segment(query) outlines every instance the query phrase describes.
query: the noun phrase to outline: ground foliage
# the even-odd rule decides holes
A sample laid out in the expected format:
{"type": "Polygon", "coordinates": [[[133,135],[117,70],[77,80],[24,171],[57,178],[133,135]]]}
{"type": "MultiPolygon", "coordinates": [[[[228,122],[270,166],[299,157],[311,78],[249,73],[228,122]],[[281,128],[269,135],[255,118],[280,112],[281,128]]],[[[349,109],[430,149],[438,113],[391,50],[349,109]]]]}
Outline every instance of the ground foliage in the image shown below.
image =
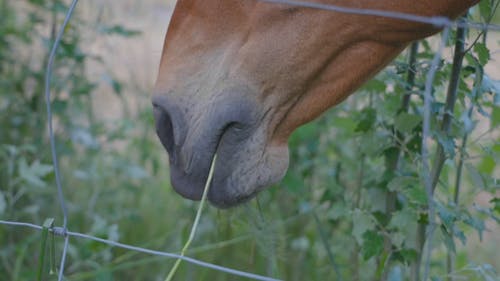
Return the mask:
{"type": "MultiPolygon", "coordinates": [[[[414,80],[408,77],[410,49],[400,56],[394,63],[344,103],[323,115],[320,119],[299,129],[290,140],[291,162],[288,174],[282,182],[242,207],[221,211],[210,207],[204,215],[193,246],[188,255],[217,264],[289,280],[410,280],[416,276],[412,269],[422,256],[419,227],[429,222],[428,202],[421,173],[422,99],[425,80],[435,51],[436,39],[419,42],[415,53],[414,80]],[[409,96],[407,108],[402,100],[409,96]]],[[[95,82],[89,79],[86,70],[89,61],[100,62],[101,58],[81,50],[81,34],[88,30],[99,30],[99,36],[136,36],[138,32],[119,26],[85,22],[77,14],[68,28],[56,61],[53,80],[53,98],[58,152],[60,156],[64,189],[70,214],[68,226],[70,230],[149,248],[177,252],[188,235],[197,205],[175,195],[169,186],[164,154],[154,135],[151,108],[143,108],[112,121],[96,119],[91,101],[98,83],[108,83],[115,94],[121,96],[128,84],[108,77],[95,82]]],[[[498,50],[498,43],[487,44],[487,34],[470,31],[466,33],[466,49],[450,130],[442,130],[448,85],[451,78],[452,56],[444,55],[433,87],[431,159],[435,158],[440,145],[446,157],[434,194],[437,226],[433,238],[430,270],[431,280],[498,280],[499,256],[494,233],[489,232],[488,226],[497,227],[500,213],[500,201],[498,197],[500,160],[500,105],[499,82],[491,79],[484,71],[484,65],[491,63],[490,53],[498,50]],[[470,242],[479,238],[483,243],[470,242]]],[[[50,161],[42,90],[45,65],[50,44],[67,8],[65,2],[44,0],[0,1],[0,219],[40,223],[52,216],[60,226],[62,220],[56,198],[53,169],[50,161]]],[[[172,260],[135,253],[84,240],[71,239],[66,274],[67,280],[161,280],[172,265],[172,260]]],[[[39,267],[40,233],[30,230],[0,226],[0,280],[34,280],[39,267]]],[[[235,280],[226,274],[183,263],[177,275],[180,280],[235,280]]],[[[476,20],[488,23],[499,1],[483,1],[469,15],[476,20]]],[[[454,31],[447,42],[452,52],[456,37],[454,31]]],[[[45,266],[47,280],[55,279],[45,266]]]]}

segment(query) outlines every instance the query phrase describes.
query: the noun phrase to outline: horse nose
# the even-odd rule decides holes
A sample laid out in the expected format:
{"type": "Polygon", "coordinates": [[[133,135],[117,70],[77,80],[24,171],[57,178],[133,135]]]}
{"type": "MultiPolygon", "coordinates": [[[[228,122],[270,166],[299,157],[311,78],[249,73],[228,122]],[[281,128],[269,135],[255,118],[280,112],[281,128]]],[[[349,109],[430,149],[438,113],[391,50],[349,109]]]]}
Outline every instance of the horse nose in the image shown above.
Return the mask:
{"type": "Polygon", "coordinates": [[[153,110],[156,128],[156,132],[162,144],[169,154],[173,162],[176,163],[176,154],[175,149],[180,146],[181,146],[186,134],[185,126],[182,126],[182,117],[178,114],[178,110],[162,96],[153,97],[153,110]]]}
{"type": "Polygon", "coordinates": [[[173,153],[174,143],[174,134],[173,130],[172,121],[169,114],[161,107],[157,105],[154,105],[154,115],[156,122],[156,132],[162,144],[169,154],[173,153]]]}

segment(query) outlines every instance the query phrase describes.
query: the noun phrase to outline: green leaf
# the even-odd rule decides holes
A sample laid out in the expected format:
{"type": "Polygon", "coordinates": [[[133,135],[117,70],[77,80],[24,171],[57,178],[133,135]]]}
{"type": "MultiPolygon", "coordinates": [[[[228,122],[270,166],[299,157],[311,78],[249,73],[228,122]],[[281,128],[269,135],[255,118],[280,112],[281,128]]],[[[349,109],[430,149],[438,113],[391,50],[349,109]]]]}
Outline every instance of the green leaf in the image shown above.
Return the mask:
{"type": "Polygon", "coordinates": [[[395,121],[395,125],[396,129],[404,133],[411,133],[416,126],[421,122],[421,118],[419,115],[406,113],[407,112],[403,112],[396,117],[395,121]]]}
{"type": "MultiPolygon", "coordinates": [[[[348,131],[352,131],[354,127],[355,129],[356,124],[356,120],[353,119],[355,118],[350,117],[346,117],[338,116],[333,119],[332,126],[335,126],[335,128],[339,128],[344,129],[348,131]]],[[[300,131],[302,128],[302,127],[306,127],[308,124],[305,125],[299,128],[300,131]]],[[[314,129],[318,132],[317,128],[314,129]]]]}
{"type": "Polygon", "coordinates": [[[343,201],[337,201],[339,202],[335,202],[329,209],[327,213],[327,217],[332,220],[337,220],[345,217],[348,215],[348,211],[349,209],[343,201]]]}
{"type": "Polygon", "coordinates": [[[370,231],[366,231],[363,235],[363,245],[362,249],[363,257],[366,261],[367,260],[372,257],[378,255],[376,256],[380,255],[383,249],[383,245],[384,241],[383,236],[378,233],[379,232],[368,230],[370,231]]]}
{"type": "Polygon", "coordinates": [[[496,197],[492,199],[489,201],[492,205],[493,203],[493,210],[498,213],[500,213],[500,198],[496,197]]]}
{"type": "Polygon", "coordinates": [[[492,109],[491,118],[491,129],[493,129],[499,126],[500,124],[500,107],[496,106],[495,105],[492,109]]]}
{"type": "Polygon", "coordinates": [[[107,75],[104,75],[102,79],[107,83],[109,84],[109,85],[113,90],[113,92],[119,96],[121,96],[123,88],[122,83],[118,81],[118,80],[111,76],[106,74],[107,75]]]}
{"type": "Polygon", "coordinates": [[[397,248],[399,248],[403,247],[404,243],[407,239],[407,234],[403,233],[402,231],[398,232],[396,231],[392,231],[390,234],[390,240],[393,246],[397,248]]]}
{"type": "Polygon", "coordinates": [[[301,194],[303,192],[304,184],[303,178],[300,174],[295,172],[290,169],[290,170],[287,171],[287,173],[282,182],[283,186],[288,190],[286,191],[297,194],[301,194]]]}
{"type": "Polygon", "coordinates": [[[366,83],[363,88],[363,90],[370,92],[383,93],[386,91],[386,83],[383,81],[376,79],[372,79],[366,83]]]}
{"type": "Polygon", "coordinates": [[[467,212],[463,214],[463,218],[462,219],[464,223],[470,226],[475,229],[478,233],[481,242],[483,236],[482,234],[485,229],[486,229],[484,221],[478,218],[473,216],[467,212]]]}
{"type": "Polygon", "coordinates": [[[400,229],[402,230],[406,228],[412,223],[416,222],[417,221],[417,217],[415,213],[410,210],[409,208],[406,208],[399,211],[394,212],[390,221],[389,226],[391,228],[400,229]]]}
{"type": "Polygon", "coordinates": [[[372,128],[376,121],[376,113],[375,109],[371,108],[366,108],[360,112],[360,120],[357,125],[355,132],[366,132],[372,128]]]}
{"type": "Polygon", "coordinates": [[[374,222],[372,218],[372,217],[358,209],[357,209],[352,212],[352,216],[353,226],[352,234],[356,239],[359,245],[363,245],[363,240],[362,235],[368,230],[370,230],[374,228],[374,222]]]}
{"type": "Polygon", "coordinates": [[[394,252],[394,258],[404,264],[409,264],[416,260],[417,256],[417,251],[414,249],[409,248],[405,248],[398,251],[394,252]]]}
{"type": "Polygon", "coordinates": [[[467,239],[463,231],[462,231],[458,228],[455,226],[453,229],[453,233],[454,237],[458,238],[464,246],[466,245],[467,239]]]}
{"type": "Polygon", "coordinates": [[[446,248],[450,251],[454,253],[456,252],[456,248],[455,243],[452,236],[448,231],[444,225],[441,225],[441,231],[446,248]]]}
{"type": "Polygon", "coordinates": [[[488,49],[484,43],[481,43],[479,42],[475,44],[473,49],[477,56],[479,63],[484,66],[490,59],[490,53],[488,49]]]}
{"type": "Polygon", "coordinates": [[[466,166],[468,172],[471,179],[473,183],[476,188],[485,189],[485,182],[483,177],[479,171],[473,165],[469,163],[467,163],[466,166]]]}
{"type": "Polygon", "coordinates": [[[417,178],[408,176],[400,176],[402,177],[398,177],[394,178],[388,183],[387,188],[390,191],[401,191],[406,188],[411,187],[413,187],[418,180],[417,178]]]}
{"type": "Polygon", "coordinates": [[[424,189],[419,187],[414,187],[410,188],[404,189],[402,193],[407,197],[409,201],[422,205],[428,204],[427,203],[427,197],[426,193],[424,189]]]}
{"type": "Polygon", "coordinates": [[[478,167],[479,171],[484,174],[492,174],[496,165],[495,160],[492,156],[488,155],[481,160],[481,161],[478,167]]]}
{"type": "Polygon", "coordinates": [[[478,5],[480,14],[483,20],[488,20],[490,16],[492,10],[491,6],[490,1],[480,1],[478,5]]]}
{"type": "Polygon", "coordinates": [[[491,150],[496,153],[500,153],[500,143],[496,144],[494,144],[491,146],[491,150]]]}
{"type": "Polygon", "coordinates": [[[121,25],[114,25],[112,26],[101,26],[101,28],[99,28],[99,31],[106,34],[113,34],[120,35],[125,37],[129,37],[136,36],[142,33],[141,32],[141,31],[136,30],[128,29],[121,25]]]}
{"type": "Polygon", "coordinates": [[[440,203],[438,203],[437,202],[436,207],[438,214],[439,217],[448,230],[451,229],[452,229],[453,225],[456,220],[457,216],[456,213],[455,213],[451,211],[440,203]]]}
{"type": "MultiPolygon", "coordinates": [[[[386,163],[397,163],[399,160],[400,151],[396,145],[391,145],[387,147],[382,152],[385,157],[386,161],[386,163]]],[[[387,188],[389,189],[388,185],[387,188]]],[[[390,178],[393,176],[389,177],[390,178]]]]}
{"type": "Polygon", "coordinates": [[[59,113],[63,113],[67,110],[68,106],[68,101],[66,100],[59,99],[55,99],[52,103],[52,108],[54,112],[59,113]]]}
{"type": "Polygon", "coordinates": [[[53,167],[50,165],[41,164],[37,159],[29,166],[26,161],[23,157],[19,162],[19,173],[21,178],[30,184],[39,187],[45,187],[46,184],[43,180],[43,178],[53,171],[53,167]]]}
{"type": "Polygon", "coordinates": [[[111,80],[111,85],[113,89],[113,90],[116,94],[121,95],[122,93],[122,85],[118,80],[114,79],[111,80]]]}
{"type": "Polygon", "coordinates": [[[456,149],[455,139],[440,132],[436,134],[436,138],[443,148],[444,151],[449,158],[453,158],[455,154],[455,147],[456,149]]]}
{"type": "Polygon", "coordinates": [[[291,248],[295,250],[302,251],[306,251],[310,249],[310,243],[308,238],[304,236],[302,236],[297,238],[296,238],[291,241],[291,248]]]}

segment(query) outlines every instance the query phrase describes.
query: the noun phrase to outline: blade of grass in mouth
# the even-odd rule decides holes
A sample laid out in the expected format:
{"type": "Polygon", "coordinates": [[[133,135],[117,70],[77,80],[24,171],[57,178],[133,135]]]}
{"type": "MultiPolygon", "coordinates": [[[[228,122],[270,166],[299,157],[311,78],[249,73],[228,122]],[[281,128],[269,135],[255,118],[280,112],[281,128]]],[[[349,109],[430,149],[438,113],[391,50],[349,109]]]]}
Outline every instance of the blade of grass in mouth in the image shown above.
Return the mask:
{"type": "MultiPolygon", "coordinates": [[[[191,230],[189,237],[181,251],[180,256],[184,256],[192,241],[195,235],[199,222],[201,215],[206,199],[214,171],[214,168],[217,156],[215,153],[211,163],[211,164],[207,180],[205,185],[200,203],[191,230]]],[[[181,262],[181,258],[178,258],[164,281],[171,281],[177,269],[181,262]]]]}

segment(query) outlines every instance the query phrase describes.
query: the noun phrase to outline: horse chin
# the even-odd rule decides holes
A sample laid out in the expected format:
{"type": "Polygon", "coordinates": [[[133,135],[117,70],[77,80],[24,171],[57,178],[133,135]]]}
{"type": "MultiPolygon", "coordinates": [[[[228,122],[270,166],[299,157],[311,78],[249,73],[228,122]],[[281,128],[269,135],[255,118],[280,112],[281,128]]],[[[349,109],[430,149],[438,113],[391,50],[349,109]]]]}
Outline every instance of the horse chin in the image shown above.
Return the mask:
{"type": "Polygon", "coordinates": [[[280,181],[285,174],[288,167],[288,149],[286,145],[282,147],[267,147],[263,153],[248,153],[248,151],[240,155],[233,155],[232,159],[225,158],[223,153],[219,153],[222,157],[217,159],[218,164],[226,160],[226,165],[216,166],[214,177],[208,196],[208,200],[215,206],[219,208],[227,208],[236,206],[248,201],[253,198],[261,191],[280,181]],[[226,168],[232,167],[231,171],[226,168]]]}
{"type": "MultiPolygon", "coordinates": [[[[230,208],[241,204],[253,198],[262,190],[281,180],[287,170],[288,164],[288,150],[287,146],[275,147],[267,147],[260,151],[255,148],[250,147],[225,145],[219,145],[213,176],[207,198],[211,204],[219,208],[230,208]]],[[[171,163],[171,182],[175,191],[184,197],[193,200],[201,200],[208,174],[210,159],[206,159],[194,164],[205,164],[195,167],[195,171],[202,171],[203,177],[198,173],[188,174],[171,163]]]]}

